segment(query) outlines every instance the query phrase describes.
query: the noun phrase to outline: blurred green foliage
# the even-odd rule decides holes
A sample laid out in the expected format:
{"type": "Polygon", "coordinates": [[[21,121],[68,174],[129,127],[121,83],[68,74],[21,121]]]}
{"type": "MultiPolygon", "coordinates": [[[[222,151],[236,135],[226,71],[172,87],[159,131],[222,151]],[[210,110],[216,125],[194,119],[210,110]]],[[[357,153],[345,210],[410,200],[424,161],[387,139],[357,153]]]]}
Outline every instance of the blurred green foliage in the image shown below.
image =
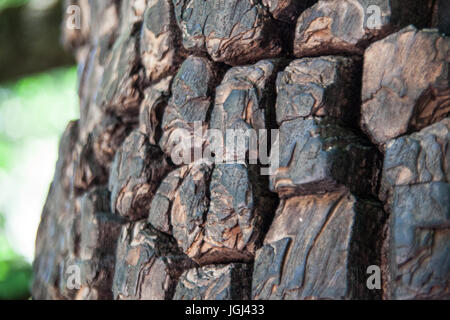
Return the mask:
{"type": "Polygon", "coordinates": [[[58,69],[44,73],[23,78],[14,83],[0,85],[0,168],[8,169],[11,165],[13,150],[27,140],[48,137],[59,136],[66,126],[69,120],[78,118],[77,111],[76,83],[77,79],[76,67],[58,69]]]}
{"type": "Polygon", "coordinates": [[[23,5],[24,4],[28,2],[30,0],[0,0],[0,10],[10,7],[23,5]]]}
{"type": "MultiPolygon", "coordinates": [[[[24,183],[32,186],[38,183],[29,177],[22,181],[15,179],[13,172],[28,172],[24,166],[30,165],[29,159],[31,159],[32,170],[45,170],[38,162],[43,160],[35,153],[37,149],[29,149],[30,145],[50,141],[50,149],[56,157],[57,151],[56,143],[69,121],[78,118],[78,100],[76,92],[77,74],[76,67],[72,67],[53,70],[39,74],[26,77],[15,82],[0,84],[0,175],[13,177],[12,181],[17,185],[7,185],[0,183],[0,196],[10,189],[15,190],[26,190],[24,183]]],[[[16,244],[6,237],[7,219],[14,215],[21,215],[25,224],[30,222],[26,215],[30,212],[8,212],[8,202],[21,201],[20,198],[4,198],[0,197],[0,209],[4,214],[0,214],[0,299],[28,299],[30,295],[30,287],[32,272],[30,263],[17,252],[17,248],[11,246],[16,244]]],[[[24,225],[20,226],[14,225],[21,235],[27,239],[27,243],[31,245],[34,241],[35,234],[28,234],[24,225]]],[[[39,204],[31,214],[39,217],[43,205],[39,204]]],[[[36,190],[44,194],[48,190],[36,190]]],[[[20,196],[20,192],[13,191],[13,197],[16,193],[20,196]]],[[[44,184],[49,185],[51,181],[44,181],[44,184]]],[[[48,172],[47,176],[51,178],[52,172],[48,172]]],[[[5,2],[0,0],[0,7],[5,2]]],[[[27,194],[28,200],[33,195],[27,194]]],[[[35,225],[32,230],[37,230],[35,225]]]]}
{"type": "Polygon", "coordinates": [[[27,262],[12,249],[5,236],[4,227],[4,217],[0,213],[0,299],[28,299],[30,295],[30,285],[32,273],[31,265],[27,262]]]}

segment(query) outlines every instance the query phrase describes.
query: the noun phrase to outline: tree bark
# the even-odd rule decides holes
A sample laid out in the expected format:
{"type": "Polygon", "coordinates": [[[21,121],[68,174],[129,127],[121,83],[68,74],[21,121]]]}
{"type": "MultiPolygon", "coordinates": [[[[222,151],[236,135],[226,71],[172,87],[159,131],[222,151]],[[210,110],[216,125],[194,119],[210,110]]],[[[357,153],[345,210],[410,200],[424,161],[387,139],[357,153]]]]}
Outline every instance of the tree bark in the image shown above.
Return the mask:
{"type": "Polygon", "coordinates": [[[437,1],[377,1],[382,15],[378,30],[366,25],[368,1],[338,1],[160,0],[102,1],[70,0],[65,3],[81,7],[82,23],[81,30],[64,30],[66,47],[71,48],[79,64],[80,119],[69,124],[60,144],[59,159],[37,236],[33,291],[34,299],[402,299],[449,298],[450,267],[448,257],[450,242],[449,94],[450,39],[442,31],[419,28],[445,25],[437,1]],[[230,129],[279,130],[279,145],[269,144],[272,160],[279,148],[279,167],[268,176],[262,174],[263,164],[251,162],[249,145],[244,145],[245,156],[232,152],[228,153],[240,163],[217,163],[214,156],[180,164],[177,157],[187,158],[192,150],[209,151],[210,141],[175,149],[174,138],[181,129],[185,138],[198,139],[197,127],[225,132],[230,129]],[[376,289],[367,285],[368,267],[375,265],[381,269],[382,286],[376,289]],[[79,285],[73,289],[73,268],[80,270],[79,285]]]}

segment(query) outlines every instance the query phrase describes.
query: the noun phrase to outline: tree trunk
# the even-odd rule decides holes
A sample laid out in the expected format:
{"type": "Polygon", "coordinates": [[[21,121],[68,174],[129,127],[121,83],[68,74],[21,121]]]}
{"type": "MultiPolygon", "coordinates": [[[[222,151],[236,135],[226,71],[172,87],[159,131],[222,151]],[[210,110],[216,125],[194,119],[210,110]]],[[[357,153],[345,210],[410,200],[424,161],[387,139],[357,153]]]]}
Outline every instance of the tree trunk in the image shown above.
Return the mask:
{"type": "Polygon", "coordinates": [[[81,7],[81,29],[64,29],[65,46],[72,49],[79,64],[80,119],[69,124],[60,143],[59,159],[37,236],[33,291],[34,299],[362,299],[449,298],[450,267],[447,254],[450,247],[449,193],[449,61],[450,39],[445,36],[445,1],[378,1],[374,9],[370,1],[218,0],[110,0],[100,1],[74,0],[65,3],[81,7]],[[206,135],[206,131],[224,134],[228,143],[230,128],[238,135],[248,132],[267,133],[272,164],[278,159],[279,166],[268,172],[262,149],[254,151],[248,139],[240,151],[226,147],[226,164],[214,141],[206,135]]]}

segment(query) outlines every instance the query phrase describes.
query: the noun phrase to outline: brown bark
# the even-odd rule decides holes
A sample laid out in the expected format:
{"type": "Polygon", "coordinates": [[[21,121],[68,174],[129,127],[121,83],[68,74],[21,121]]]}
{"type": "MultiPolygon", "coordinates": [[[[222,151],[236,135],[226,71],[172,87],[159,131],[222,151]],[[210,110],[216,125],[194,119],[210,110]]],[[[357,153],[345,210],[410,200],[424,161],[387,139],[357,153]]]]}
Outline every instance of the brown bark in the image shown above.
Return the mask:
{"type": "MultiPolygon", "coordinates": [[[[72,48],[80,66],[81,119],[69,125],[61,141],[60,156],[37,238],[33,296],[37,299],[327,299],[448,298],[450,267],[448,262],[449,236],[449,76],[449,38],[435,30],[418,30],[441,23],[429,2],[408,1],[409,7],[397,1],[376,1],[383,13],[381,30],[373,31],[364,24],[367,1],[249,1],[157,0],[107,1],[67,0],[82,7],[82,30],[65,32],[66,45],[72,48]],[[178,149],[172,144],[178,130],[184,129],[184,138],[198,139],[196,123],[203,129],[216,129],[223,133],[230,129],[279,129],[280,168],[268,176],[260,174],[264,164],[251,162],[249,144],[244,144],[245,155],[229,152],[230,157],[241,162],[233,164],[215,163],[213,156],[188,163],[177,163],[178,153],[189,155],[192,150],[210,150],[211,140],[178,149]],[[384,282],[380,290],[367,288],[368,266],[380,265],[384,282]],[[79,265],[82,275],[79,290],[67,288],[67,269],[79,265]]],[[[271,157],[277,157],[275,145],[271,145],[271,157]]]]}

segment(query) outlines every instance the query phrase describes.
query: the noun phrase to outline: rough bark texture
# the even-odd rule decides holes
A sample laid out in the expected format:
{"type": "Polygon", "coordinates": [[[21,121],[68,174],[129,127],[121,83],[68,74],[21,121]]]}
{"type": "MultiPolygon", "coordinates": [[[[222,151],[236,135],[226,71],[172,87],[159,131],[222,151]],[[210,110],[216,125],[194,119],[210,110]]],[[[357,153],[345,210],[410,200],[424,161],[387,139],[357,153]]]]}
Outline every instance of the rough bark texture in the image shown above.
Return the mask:
{"type": "Polygon", "coordinates": [[[420,27],[426,26],[431,16],[433,1],[427,0],[419,1],[411,0],[321,0],[316,4],[308,9],[298,18],[295,32],[294,49],[294,54],[298,57],[313,55],[340,54],[362,54],[368,44],[410,24],[420,27]]]}
{"type": "Polygon", "coordinates": [[[370,263],[379,264],[381,233],[384,215],[380,206],[370,201],[359,200],[345,190],[344,192],[332,192],[322,196],[307,196],[293,197],[282,201],[262,247],[256,255],[252,289],[253,298],[258,299],[341,299],[354,298],[363,299],[377,297],[377,292],[366,289],[365,275],[359,267],[370,263]]]}
{"type": "Polygon", "coordinates": [[[60,142],[59,159],[37,236],[33,298],[38,299],[420,299],[449,298],[450,264],[449,71],[448,6],[445,1],[378,1],[348,0],[297,1],[285,0],[240,1],[166,0],[99,1],[69,0],[82,8],[82,30],[64,30],[64,41],[79,63],[80,120],[70,123],[60,142]],[[224,134],[228,130],[264,130],[270,134],[266,150],[253,151],[251,136],[242,137],[242,154],[226,145],[222,154],[205,128],[224,134]],[[380,290],[367,287],[368,266],[380,266],[383,282],[380,290]],[[279,160],[279,167],[262,174],[267,167],[262,159],[279,160]],[[373,28],[375,9],[369,5],[377,5],[381,12],[378,28],[373,28]],[[73,270],[80,270],[79,286],[73,287],[73,270]],[[219,163],[218,158],[236,163],[219,163]]]}
{"type": "Polygon", "coordinates": [[[412,131],[417,131],[450,115],[450,90],[449,86],[450,78],[449,66],[450,60],[450,38],[444,37],[434,30],[420,31],[413,27],[409,27],[372,45],[366,52],[364,58],[364,71],[362,97],[362,127],[376,144],[383,144],[388,140],[412,131]]]}
{"type": "Polygon", "coordinates": [[[201,268],[193,269],[184,272],[180,279],[174,295],[174,299],[179,300],[248,300],[250,297],[250,291],[251,265],[231,263],[227,265],[206,266],[201,268]]]}
{"type": "Polygon", "coordinates": [[[449,147],[450,135],[450,118],[446,118],[440,122],[426,128],[419,132],[390,141],[387,147],[382,180],[382,188],[380,196],[386,200],[386,207],[391,211],[389,243],[385,243],[389,269],[387,275],[390,279],[386,294],[389,298],[402,299],[416,299],[450,298],[448,290],[450,282],[449,244],[450,240],[450,200],[449,167],[450,151],[449,147]]]}

